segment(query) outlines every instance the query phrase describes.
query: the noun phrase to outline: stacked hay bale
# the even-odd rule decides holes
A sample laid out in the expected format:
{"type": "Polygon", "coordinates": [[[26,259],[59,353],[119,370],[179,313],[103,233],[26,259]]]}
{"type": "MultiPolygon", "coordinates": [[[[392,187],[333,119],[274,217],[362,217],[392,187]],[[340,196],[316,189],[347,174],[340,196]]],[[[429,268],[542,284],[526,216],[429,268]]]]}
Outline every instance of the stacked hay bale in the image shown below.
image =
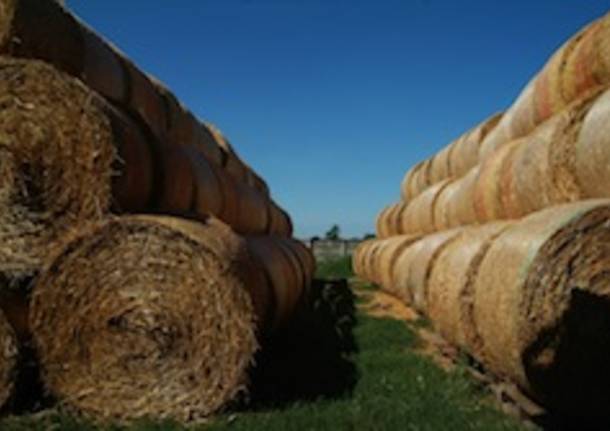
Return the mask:
{"type": "Polygon", "coordinates": [[[304,297],[316,266],[310,251],[293,238],[290,217],[271,198],[267,185],[240,157],[218,129],[197,119],[168,91],[54,1],[26,0],[0,0],[0,239],[0,277],[4,289],[14,288],[13,294],[0,296],[9,325],[0,317],[0,337],[4,347],[0,360],[0,404],[11,396],[17,355],[14,331],[22,343],[33,341],[46,387],[64,407],[97,420],[129,421],[142,417],[188,421],[200,419],[222,408],[246,387],[248,370],[261,337],[286,323],[304,297]]]}
{"type": "Polygon", "coordinates": [[[610,234],[610,159],[608,125],[610,121],[610,33],[610,14],[585,28],[558,51],[501,118],[497,116],[475,128],[473,143],[458,145],[474,133],[469,132],[430,159],[409,169],[401,186],[402,200],[383,209],[377,220],[377,239],[364,242],[356,251],[353,264],[357,273],[408,303],[427,316],[446,339],[466,351],[495,375],[512,381],[549,408],[587,418],[607,415],[605,406],[610,399],[609,381],[601,370],[610,358],[610,271],[610,249],[607,245],[610,234]],[[476,158],[469,149],[461,164],[456,162],[462,148],[477,148],[476,158]]]}

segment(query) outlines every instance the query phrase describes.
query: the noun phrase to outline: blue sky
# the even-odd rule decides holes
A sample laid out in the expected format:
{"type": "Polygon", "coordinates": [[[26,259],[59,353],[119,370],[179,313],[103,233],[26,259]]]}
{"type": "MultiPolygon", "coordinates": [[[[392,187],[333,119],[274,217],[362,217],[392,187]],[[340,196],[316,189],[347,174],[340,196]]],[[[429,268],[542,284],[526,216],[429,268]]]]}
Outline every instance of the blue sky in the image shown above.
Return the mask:
{"type": "Polygon", "coordinates": [[[143,69],[165,82],[192,111],[222,128],[242,157],[269,182],[274,198],[291,213],[299,237],[322,234],[336,222],[346,237],[374,231],[374,218],[381,207],[399,198],[399,185],[405,171],[422,158],[426,158],[485,117],[508,106],[528,80],[562,42],[588,22],[610,10],[610,0],[487,1],[415,0],[346,1],[332,0],[105,0],[67,0],[68,6],[103,35],[115,43],[143,69]]]}

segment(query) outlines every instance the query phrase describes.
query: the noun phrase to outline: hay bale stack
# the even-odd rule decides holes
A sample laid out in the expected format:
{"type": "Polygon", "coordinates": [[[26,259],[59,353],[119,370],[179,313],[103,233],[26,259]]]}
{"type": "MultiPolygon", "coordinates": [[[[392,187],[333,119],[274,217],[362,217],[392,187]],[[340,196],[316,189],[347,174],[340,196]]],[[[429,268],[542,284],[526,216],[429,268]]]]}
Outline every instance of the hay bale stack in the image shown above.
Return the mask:
{"type": "Polygon", "coordinates": [[[478,164],[479,160],[479,151],[481,143],[490,131],[494,129],[502,117],[503,113],[496,113],[472,129],[467,132],[455,141],[452,145],[451,157],[449,162],[450,166],[450,173],[451,177],[456,178],[463,176],[472,168],[478,164]]]}
{"type": "Polygon", "coordinates": [[[478,338],[473,315],[474,283],[477,277],[478,269],[481,262],[493,240],[510,226],[511,222],[496,222],[480,226],[476,226],[465,229],[461,235],[445,247],[439,254],[431,270],[428,284],[427,307],[426,313],[438,331],[446,340],[468,352],[474,352],[478,347],[478,338]]]}
{"type": "Polygon", "coordinates": [[[401,201],[386,207],[378,216],[376,225],[377,227],[377,236],[382,239],[398,235],[407,234],[412,235],[430,233],[440,229],[435,219],[436,210],[435,210],[437,199],[443,191],[451,182],[451,180],[444,180],[430,187],[408,203],[401,201]]]}
{"type": "Polygon", "coordinates": [[[396,290],[398,297],[407,303],[411,304],[417,311],[425,312],[427,305],[427,289],[430,273],[436,259],[441,251],[461,234],[462,228],[448,230],[426,236],[419,240],[412,243],[407,247],[403,249],[396,259],[392,272],[392,287],[396,290]]]}
{"type": "Polygon", "coordinates": [[[211,161],[236,180],[247,184],[268,197],[268,187],[260,177],[240,159],[223,137],[216,134],[213,126],[199,122],[175,97],[171,92],[155,79],[142,72],[123,53],[99,36],[57,2],[33,0],[1,0],[0,5],[0,54],[10,56],[31,59],[40,59],[73,76],[78,78],[109,101],[136,116],[159,141],[175,145],[194,146],[211,161]]]}
{"type": "Polygon", "coordinates": [[[607,335],[610,331],[609,267],[610,263],[610,202],[605,199],[567,204],[547,209],[526,217],[496,238],[481,262],[474,286],[474,321],[482,342],[482,349],[476,353],[479,359],[494,372],[515,381],[547,405],[577,414],[605,414],[610,399],[608,374],[604,371],[610,359],[610,342],[607,335]]]}
{"type": "Polygon", "coordinates": [[[169,418],[181,421],[193,421],[215,412],[245,388],[247,371],[257,347],[257,334],[286,322],[312,277],[311,255],[297,241],[278,237],[257,238],[245,241],[220,221],[211,218],[202,223],[161,216],[127,216],[107,219],[84,228],[61,249],[37,281],[31,302],[30,323],[46,383],[53,394],[70,408],[98,420],[127,421],[143,417],[169,418]]]}
{"type": "Polygon", "coordinates": [[[530,133],[533,129],[583,95],[597,86],[607,86],[610,82],[610,43],[608,43],[610,32],[610,13],[587,26],[562,45],[552,56],[540,72],[529,82],[493,131],[485,138],[481,147],[480,160],[490,157],[496,149],[512,140],[530,133]]]}
{"type": "Polygon", "coordinates": [[[13,392],[15,384],[17,364],[18,354],[18,342],[14,331],[1,310],[0,313],[0,399],[0,408],[10,399],[13,392]]]}
{"type": "Polygon", "coordinates": [[[401,185],[401,196],[403,201],[407,202],[413,199],[430,187],[444,180],[458,178],[464,175],[479,162],[479,146],[486,135],[494,128],[503,114],[497,113],[464,134],[444,148],[430,159],[417,164],[407,171],[401,185]]]}
{"type": "Polygon", "coordinates": [[[41,62],[0,58],[0,91],[4,101],[0,116],[0,138],[4,144],[0,150],[0,235],[5,245],[0,254],[0,271],[17,276],[29,275],[37,268],[53,243],[72,227],[82,221],[99,219],[110,211],[125,212],[159,212],[175,214],[190,213],[202,218],[209,213],[220,216],[240,233],[266,233],[289,234],[291,228],[289,219],[279,208],[261,193],[222,174],[200,153],[186,147],[162,145],[150,139],[131,121],[78,81],[41,62]]]}

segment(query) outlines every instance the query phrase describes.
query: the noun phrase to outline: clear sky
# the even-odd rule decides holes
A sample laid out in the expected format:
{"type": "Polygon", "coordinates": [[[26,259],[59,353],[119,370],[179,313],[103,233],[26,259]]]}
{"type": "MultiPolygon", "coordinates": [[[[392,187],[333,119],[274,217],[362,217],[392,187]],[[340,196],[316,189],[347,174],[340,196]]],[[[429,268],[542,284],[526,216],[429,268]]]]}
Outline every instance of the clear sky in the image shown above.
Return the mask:
{"type": "Polygon", "coordinates": [[[374,231],[374,218],[381,207],[397,199],[402,175],[412,164],[436,152],[454,138],[489,115],[507,107],[530,78],[562,42],[588,22],[610,10],[610,0],[535,0],[523,1],[387,0],[371,1],[343,0],[67,0],[68,6],[101,34],[115,43],[143,69],[164,81],[193,112],[221,127],[239,153],[269,183],[274,197],[292,216],[298,236],[322,235],[333,223],[339,224],[345,237],[374,231]]]}

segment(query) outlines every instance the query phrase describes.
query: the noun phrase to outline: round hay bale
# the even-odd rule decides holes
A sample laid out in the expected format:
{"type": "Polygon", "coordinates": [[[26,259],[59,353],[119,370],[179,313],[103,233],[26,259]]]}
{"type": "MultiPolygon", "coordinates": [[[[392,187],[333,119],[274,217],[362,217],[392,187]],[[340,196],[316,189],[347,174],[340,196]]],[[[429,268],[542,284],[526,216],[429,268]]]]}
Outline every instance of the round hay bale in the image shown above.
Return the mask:
{"type": "Polygon", "coordinates": [[[131,111],[135,112],[143,119],[145,123],[152,131],[155,137],[164,143],[168,132],[167,117],[163,99],[157,91],[150,77],[139,69],[129,60],[123,57],[123,63],[128,75],[129,85],[129,107],[131,111]]]}
{"type": "Polygon", "coordinates": [[[487,135],[498,123],[502,117],[502,113],[496,113],[457,139],[453,145],[453,149],[451,152],[449,162],[449,170],[454,178],[460,177],[468,173],[470,169],[478,164],[479,160],[479,151],[481,143],[487,135]]]}
{"type": "Polygon", "coordinates": [[[205,123],[205,125],[212,134],[218,146],[225,151],[226,155],[224,163],[224,169],[228,172],[235,178],[244,183],[247,179],[247,169],[241,160],[237,155],[225,136],[222,133],[216,126],[210,123],[205,123]]]}
{"type": "Polygon", "coordinates": [[[233,227],[238,233],[259,232],[264,232],[268,225],[268,218],[267,199],[263,196],[261,192],[242,183],[236,183],[237,195],[239,196],[238,203],[238,217],[237,221],[233,227]]]}
{"type": "Polygon", "coordinates": [[[588,417],[607,414],[610,379],[605,371],[610,358],[610,310],[609,285],[610,247],[610,202],[606,200],[593,200],[561,205],[532,214],[513,225],[495,239],[481,262],[474,286],[474,321],[481,340],[481,350],[474,352],[487,367],[498,375],[510,378],[550,408],[588,417]]]}
{"type": "Polygon", "coordinates": [[[413,184],[410,199],[413,199],[425,190],[431,185],[431,179],[430,181],[432,163],[430,159],[426,159],[428,160],[423,161],[421,167],[414,173],[412,182],[413,184]]]}
{"type": "Polygon", "coordinates": [[[587,91],[599,85],[606,85],[610,80],[610,46],[607,42],[610,33],[607,29],[610,25],[610,16],[608,15],[599,22],[593,22],[578,32],[562,45],[551,57],[542,69],[527,85],[505,114],[499,124],[484,140],[481,146],[480,160],[485,160],[504,144],[527,134],[544,121],[562,110],[570,103],[580,97],[587,91]]]}
{"type": "Polygon", "coordinates": [[[575,151],[578,137],[585,115],[600,93],[600,88],[587,93],[584,97],[573,102],[566,108],[546,121],[523,139],[523,143],[513,153],[502,180],[502,196],[506,217],[517,218],[546,207],[556,204],[574,201],[583,198],[583,192],[578,184],[575,151]]]}
{"type": "Polygon", "coordinates": [[[386,291],[396,295],[397,292],[393,283],[393,271],[397,259],[406,248],[422,237],[418,235],[402,235],[387,239],[384,244],[383,244],[379,253],[377,276],[379,285],[386,291]]]}
{"type": "Polygon", "coordinates": [[[0,309],[0,398],[0,407],[2,407],[12,396],[15,385],[18,357],[18,342],[15,333],[13,329],[7,320],[3,312],[0,309]]]}
{"type": "Polygon", "coordinates": [[[373,244],[377,242],[376,238],[363,241],[357,245],[353,253],[352,263],[353,269],[355,274],[361,278],[368,281],[368,276],[366,272],[366,263],[368,259],[368,254],[373,244]]]}
{"type": "Polygon", "coordinates": [[[273,314],[275,320],[271,323],[271,327],[276,329],[288,322],[293,314],[300,299],[306,288],[305,284],[304,267],[297,256],[284,248],[293,246],[286,244],[287,239],[263,237],[251,237],[247,242],[251,254],[265,270],[271,283],[275,309],[273,314]]]}
{"type": "Polygon", "coordinates": [[[450,178],[439,182],[431,186],[411,201],[405,209],[401,216],[400,224],[401,228],[395,233],[412,234],[424,234],[436,231],[435,212],[435,208],[437,199],[444,189],[451,183],[450,178]]]}
{"type": "Polygon", "coordinates": [[[608,120],[610,116],[610,91],[606,91],[593,105],[584,119],[581,130],[574,147],[575,169],[578,185],[586,197],[610,197],[610,191],[607,186],[610,182],[610,149],[608,120]]]}
{"type": "Polygon", "coordinates": [[[378,216],[376,223],[378,238],[382,239],[397,235],[401,233],[401,218],[408,205],[404,202],[401,201],[390,205],[384,208],[378,216]]]}
{"type": "Polygon", "coordinates": [[[516,136],[522,136],[526,134],[535,127],[563,109],[569,101],[565,99],[562,89],[562,76],[566,62],[566,58],[573,50],[578,40],[578,37],[573,37],[563,44],[551,57],[534,79],[534,88],[531,102],[534,106],[534,117],[528,122],[524,122],[524,127],[513,131],[516,136]],[[533,119],[533,124],[528,123],[533,119]]]}
{"type": "Polygon", "coordinates": [[[194,166],[189,155],[184,147],[174,146],[172,147],[163,145],[161,148],[161,171],[167,173],[160,183],[157,191],[158,207],[162,213],[177,214],[184,214],[189,212],[194,205],[195,190],[194,175],[194,166]]]}
{"type": "Polygon", "coordinates": [[[528,128],[533,129],[535,126],[533,118],[535,117],[535,106],[533,102],[534,82],[532,79],[524,88],[508,110],[504,114],[496,126],[487,135],[481,144],[479,151],[479,161],[481,164],[487,161],[491,157],[493,157],[496,151],[504,145],[519,137],[513,130],[518,127],[513,126],[517,115],[519,119],[519,124],[518,129],[523,130],[528,128]],[[519,113],[515,113],[518,109],[519,113]]]}
{"type": "Polygon", "coordinates": [[[565,62],[562,72],[561,90],[566,100],[574,100],[587,91],[597,86],[602,85],[606,86],[610,80],[610,45],[608,41],[610,34],[610,14],[606,14],[604,17],[591,23],[576,35],[574,47],[565,57],[565,62]]]}
{"type": "Polygon", "coordinates": [[[171,419],[183,422],[200,419],[218,410],[245,388],[247,369],[257,348],[254,311],[249,291],[249,272],[251,268],[245,243],[225,225],[213,219],[201,224],[167,217],[131,216],[110,219],[87,228],[65,246],[38,280],[33,292],[30,311],[30,321],[45,383],[55,396],[67,407],[99,421],[130,421],[138,418],[171,419]]]}
{"type": "Polygon", "coordinates": [[[433,265],[429,276],[426,314],[440,333],[447,341],[460,347],[466,351],[472,352],[475,348],[478,338],[473,316],[473,285],[476,278],[479,266],[487,250],[495,238],[510,226],[510,222],[493,222],[485,225],[466,228],[461,235],[447,245],[439,254],[433,265]]]}
{"type": "Polygon", "coordinates": [[[552,204],[550,197],[551,193],[549,189],[550,185],[551,169],[549,157],[550,148],[554,145],[555,132],[564,117],[557,116],[544,123],[529,135],[521,139],[521,144],[516,147],[507,163],[505,174],[501,180],[500,195],[505,210],[504,215],[508,218],[518,218],[552,204]]]}
{"type": "Polygon", "coordinates": [[[480,166],[478,165],[473,168],[464,176],[457,180],[455,186],[455,190],[447,203],[447,213],[446,218],[448,221],[447,228],[470,225],[477,223],[477,218],[475,206],[475,199],[474,195],[476,185],[479,175],[480,166]]]}
{"type": "Polygon", "coordinates": [[[411,167],[405,174],[401,183],[401,199],[406,202],[407,202],[414,197],[414,192],[413,188],[414,178],[416,173],[422,166],[424,162],[419,162],[411,167]]]}
{"type": "MultiPolygon", "coordinates": [[[[0,235],[3,245],[0,251],[0,270],[12,277],[21,277],[33,274],[57,239],[64,235],[77,221],[96,219],[111,209],[113,162],[117,159],[115,142],[127,136],[131,138],[119,147],[125,160],[131,160],[135,154],[141,154],[142,146],[133,143],[140,136],[126,131],[131,127],[120,121],[118,115],[108,115],[110,107],[78,81],[67,77],[44,63],[6,59],[0,61],[0,92],[4,98],[4,105],[0,113],[0,139],[3,143],[0,153],[0,235]]],[[[142,184],[135,180],[141,168],[137,165],[123,166],[123,170],[136,169],[133,173],[124,174],[125,179],[115,179],[114,184],[129,186],[142,184]]],[[[125,197],[147,194],[151,187],[147,184],[140,190],[127,190],[119,196],[125,197]]],[[[147,178],[149,167],[142,166],[143,178],[147,178]]],[[[133,206],[133,203],[118,202],[118,206],[133,206]]],[[[140,201],[147,201],[148,195],[140,201]]]]}
{"type": "Polygon", "coordinates": [[[523,138],[512,141],[498,149],[494,154],[481,164],[476,181],[474,185],[473,198],[477,221],[481,223],[506,218],[506,213],[502,199],[502,179],[511,163],[512,158],[516,150],[523,142],[523,138]]]}
{"type": "MultiPolygon", "coordinates": [[[[224,199],[221,182],[218,168],[214,166],[206,159],[204,155],[191,146],[187,146],[183,148],[187,154],[193,168],[194,178],[194,197],[193,208],[195,213],[200,214],[222,214],[224,206],[224,199]]],[[[259,225],[260,232],[264,230],[265,226],[261,229],[259,225]]],[[[264,209],[265,214],[268,212],[264,209]]],[[[260,214],[257,211],[256,215],[260,214]]]]}
{"type": "Polygon", "coordinates": [[[458,228],[428,235],[404,248],[395,261],[394,267],[392,270],[392,284],[395,288],[398,295],[404,301],[410,304],[417,310],[421,312],[425,312],[427,305],[427,288],[430,272],[439,253],[452,241],[458,237],[463,228],[458,228]]]}
{"type": "Polygon", "coordinates": [[[364,256],[363,265],[363,271],[364,277],[367,281],[371,282],[376,283],[374,275],[376,266],[376,260],[379,250],[383,243],[383,240],[374,240],[370,245],[366,251],[364,256]]]}
{"type": "Polygon", "coordinates": [[[450,207],[455,198],[457,192],[463,179],[463,178],[450,180],[450,182],[439,193],[436,200],[436,204],[434,206],[434,217],[435,231],[440,231],[448,229],[453,226],[450,213],[450,207]]]}
{"type": "Polygon", "coordinates": [[[434,185],[439,182],[444,180],[452,176],[452,172],[450,170],[449,159],[450,161],[450,154],[453,148],[453,143],[442,149],[436,154],[432,157],[430,164],[429,184],[434,185]]]}

